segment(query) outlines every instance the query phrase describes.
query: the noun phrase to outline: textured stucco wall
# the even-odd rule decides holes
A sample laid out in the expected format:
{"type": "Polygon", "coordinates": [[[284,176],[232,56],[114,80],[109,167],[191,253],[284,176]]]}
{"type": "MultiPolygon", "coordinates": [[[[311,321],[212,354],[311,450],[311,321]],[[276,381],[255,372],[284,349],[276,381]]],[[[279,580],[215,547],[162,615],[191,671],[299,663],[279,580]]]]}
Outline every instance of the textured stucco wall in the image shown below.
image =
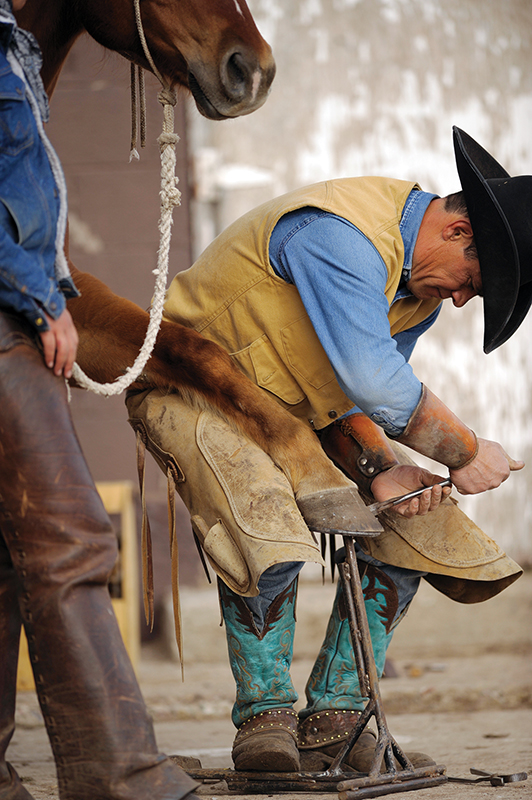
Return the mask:
{"type": "MultiPolygon", "coordinates": [[[[249,0],[260,29],[273,48],[279,70],[266,106],[248,117],[216,125],[190,113],[193,162],[197,181],[194,213],[197,249],[205,246],[213,235],[254,205],[297,186],[332,177],[361,174],[380,174],[419,181],[424,188],[442,195],[460,188],[453,157],[451,129],[455,123],[476,138],[513,174],[532,173],[532,5],[529,0],[375,0],[249,0]]],[[[526,322],[508,344],[488,357],[482,353],[482,301],[472,301],[466,310],[446,309],[436,329],[422,340],[414,357],[416,373],[483,437],[500,440],[509,452],[530,461],[527,472],[512,477],[500,491],[463,501],[462,506],[516,558],[532,562],[531,520],[532,432],[530,398],[532,383],[532,357],[529,346],[532,322],[526,322]]]]}

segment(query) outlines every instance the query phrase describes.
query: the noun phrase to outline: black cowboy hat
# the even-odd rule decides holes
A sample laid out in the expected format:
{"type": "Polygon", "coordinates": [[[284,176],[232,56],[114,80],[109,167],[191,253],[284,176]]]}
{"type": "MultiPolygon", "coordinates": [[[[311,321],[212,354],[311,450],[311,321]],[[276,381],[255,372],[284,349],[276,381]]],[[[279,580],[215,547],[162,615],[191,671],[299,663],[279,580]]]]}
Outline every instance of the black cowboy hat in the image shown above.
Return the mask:
{"type": "Polygon", "coordinates": [[[466,133],[453,126],[453,136],[456,162],[478,253],[483,287],[484,323],[484,352],[490,353],[509,339],[523,321],[532,303],[532,176],[511,177],[494,158],[466,133]]]}

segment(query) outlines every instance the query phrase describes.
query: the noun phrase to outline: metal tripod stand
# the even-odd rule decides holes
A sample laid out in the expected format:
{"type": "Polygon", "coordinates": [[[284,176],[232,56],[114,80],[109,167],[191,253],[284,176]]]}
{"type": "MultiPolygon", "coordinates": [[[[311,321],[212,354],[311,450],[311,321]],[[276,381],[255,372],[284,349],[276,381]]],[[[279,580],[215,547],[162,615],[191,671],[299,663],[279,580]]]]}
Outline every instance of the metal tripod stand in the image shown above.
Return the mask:
{"type": "Polygon", "coordinates": [[[415,769],[389,731],[383,709],[360,578],[355,551],[354,537],[344,534],[345,560],[338,565],[343,586],[360,687],[363,695],[368,697],[368,702],[353,730],[327,771],[330,775],[338,774],[342,763],[373,716],[377,729],[377,742],[371,766],[367,776],[355,778],[346,778],[337,785],[340,800],[354,800],[431,787],[447,781],[444,766],[432,766],[415,769]],[[384,762],[385,770],[380,772],[384,762]],[[401,767],[396,768],[396,760],[401,767]]]}

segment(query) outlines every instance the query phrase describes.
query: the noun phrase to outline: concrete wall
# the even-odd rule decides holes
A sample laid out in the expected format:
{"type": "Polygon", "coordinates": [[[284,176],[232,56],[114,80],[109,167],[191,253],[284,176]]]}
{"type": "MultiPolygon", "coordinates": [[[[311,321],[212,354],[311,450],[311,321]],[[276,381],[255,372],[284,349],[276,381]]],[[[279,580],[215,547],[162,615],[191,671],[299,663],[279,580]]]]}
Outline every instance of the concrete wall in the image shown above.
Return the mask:
{"type": "MultiPolygon", "coordinates": [[[[290,189],[327,178],[361,174],[378,174],[419,181],[424,189],[443,194],[459,189],[453,154],[451,128],[454,123],[467,131],[493,154],[511,174],[532,173],[532,4],[525,0],[313,0],[250,0],[249,5],[276,57],[278,70],[270,98],[263,108],[248,117],[220,124],[209,123],[192,110],[189,116],[191,150],[194,165],[193,210],[196,254],[222,229],[252,206],[290,189]]],[[[472,301],[466,310],[445,309],[436,329],[423,339],[413,359],[417,375],[483,437],[499,440],[511,454],[531,461],[526,471],[512,477],[499,491],[462,501],[462,507],[514,557],[531,564],[532,480],[532,429],[531,420],[532,356],[528,344],[532,331],[532,320],[527,321],[509,343],[488,357],[482,353],[482,301],[472,301]]]]}

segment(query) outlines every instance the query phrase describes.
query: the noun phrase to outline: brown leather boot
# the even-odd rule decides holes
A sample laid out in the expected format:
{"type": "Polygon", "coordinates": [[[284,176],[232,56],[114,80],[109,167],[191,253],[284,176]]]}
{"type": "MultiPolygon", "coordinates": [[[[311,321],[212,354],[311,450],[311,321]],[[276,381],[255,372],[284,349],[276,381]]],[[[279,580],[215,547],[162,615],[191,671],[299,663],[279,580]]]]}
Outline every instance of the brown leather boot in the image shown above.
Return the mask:
{"type": "MultiPolygon", "coordinates": [[[[10,640],[15,642],[22,614],[37,691],[57,769],[60,800],[180,800],[190,794],[197,784],[157,749],[153,728],[114,616],[107,583],[117,556],[116,539],[83,457],[71,421],[64,382],[47,369],[38,350],[32,346],[31,335],[18,319],[0,313],[0,527],[1,536],[10,557],[17,598],[0,624],[8,626],[10,640]]],[[[3,738],[9,740],[12,728],[14,664],[10,660],[0,699],[8,710],[3,738]]],[[[0,794],[1,800],[26,800],[17,788],[14,794],[0,794]]]]}
{"type": "MultiPolygon", "coordinates": [[[[298,730],[298,745],[302,755],[302,768],[306,769],[304,754],[312,754],[315,770],[317,765],[316,758],[317,754],[325,755],[324,764],[330,763],[330,759],[335,757],[356,723],[361,712],[357,711],[332,709],[325,711],[320,711],[299,722],[298,730]]],[[[357,772],[368,773],[372,764],[376,743],[376,736],[373,731],[365,729],[360,736],[345,760],[345,764],[357,772]]],[[[416,769],[436,764],[427,754],[414,752],[404,753],[416,769]]],[[[386,771],[384,760],[380,772],[386,771]]],[[[395,766],[400,767],[397,761],[395,766]]]]}
{"type": "Polygon", "coordinates": [[[297,744],[297,713],[289,709],[275,709],[258,713],[242,724],[239,728],[233,744],[232,756],[236,770],[243,771],[254,770],[266,772],[287,772],[298,771],[300,762],[297,744]]]}

